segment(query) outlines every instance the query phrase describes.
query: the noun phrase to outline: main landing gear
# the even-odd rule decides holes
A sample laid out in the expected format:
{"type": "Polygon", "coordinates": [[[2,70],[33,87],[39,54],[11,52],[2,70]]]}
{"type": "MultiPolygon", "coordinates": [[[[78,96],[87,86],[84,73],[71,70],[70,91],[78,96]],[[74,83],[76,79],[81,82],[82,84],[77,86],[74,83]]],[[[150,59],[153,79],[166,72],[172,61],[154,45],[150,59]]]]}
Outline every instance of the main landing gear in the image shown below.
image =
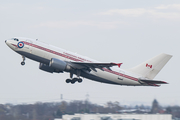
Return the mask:
{"type": "Polygon", "coordinates": [[[23,60],[21,63],[21,65],[25,65],[25,58],[26,57],[22,56],[23,60]]]}
{"type": "Polygon", "coordinates": [[[82,79],[80,78],[75,78],[71,79],[66,79],[66,83],[69,83],[74,84],[76,81],[80,83],[82,82],[82,79]]]}
{"type": "Polygon", "coordinates": [[[77,72],[77,78],[73,78],[73,73],[70,73],[70,79],[66,79],[66,83],[69,83],[74,84],[76,81],[80,83],[82,82],[82,79],[80,77],[81,71],[79,70],[75,71],[77,72]]]}

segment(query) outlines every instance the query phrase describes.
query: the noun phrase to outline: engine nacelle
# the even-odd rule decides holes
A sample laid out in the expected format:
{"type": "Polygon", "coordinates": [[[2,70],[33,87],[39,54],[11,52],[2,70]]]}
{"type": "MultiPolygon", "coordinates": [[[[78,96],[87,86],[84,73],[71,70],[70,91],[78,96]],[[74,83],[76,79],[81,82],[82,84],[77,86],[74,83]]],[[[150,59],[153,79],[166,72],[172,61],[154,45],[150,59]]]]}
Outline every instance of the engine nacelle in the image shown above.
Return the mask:
{"type": "Polygon", "coordinates": [[[39,64],[39,69],[40,69],[47,72],[54,73],[52,72],[60,73],[61,71],[57,69],[55,69],[51,67],[48,67],[50,66],[42,63],[39,64]]]}
{"type": "Polygon", "coordinates": [[[54,58],[52,58],[49,64],[49,67],[51,67],[58,70],[64,72],[62,71],[67,71],[67,72],[71,70],[72,68],[64,61],[54,58]]]}

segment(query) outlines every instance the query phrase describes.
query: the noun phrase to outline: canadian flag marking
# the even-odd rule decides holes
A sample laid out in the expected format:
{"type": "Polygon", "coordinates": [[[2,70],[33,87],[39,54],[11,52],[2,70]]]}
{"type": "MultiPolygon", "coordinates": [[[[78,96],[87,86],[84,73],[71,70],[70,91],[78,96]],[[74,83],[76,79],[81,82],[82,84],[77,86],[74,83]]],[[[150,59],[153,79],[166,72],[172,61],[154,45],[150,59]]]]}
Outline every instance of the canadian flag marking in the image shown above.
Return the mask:
{"type": "Polygon", "coordinates": [[[147,62],[146,67],[148,68],[152,68],[152,65],[149,65],[147,62]]]}

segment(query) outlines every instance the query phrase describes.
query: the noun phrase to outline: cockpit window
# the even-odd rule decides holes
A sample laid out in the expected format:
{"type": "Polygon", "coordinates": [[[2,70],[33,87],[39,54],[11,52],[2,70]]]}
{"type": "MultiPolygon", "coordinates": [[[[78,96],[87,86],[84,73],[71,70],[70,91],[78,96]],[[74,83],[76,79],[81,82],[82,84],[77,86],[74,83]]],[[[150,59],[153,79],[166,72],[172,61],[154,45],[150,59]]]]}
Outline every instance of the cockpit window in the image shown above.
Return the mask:
{"type": "Polygon", "coordinates": [[[15,41],[19,41],[19,39],[15,38],[14,39],[15,41]]]}

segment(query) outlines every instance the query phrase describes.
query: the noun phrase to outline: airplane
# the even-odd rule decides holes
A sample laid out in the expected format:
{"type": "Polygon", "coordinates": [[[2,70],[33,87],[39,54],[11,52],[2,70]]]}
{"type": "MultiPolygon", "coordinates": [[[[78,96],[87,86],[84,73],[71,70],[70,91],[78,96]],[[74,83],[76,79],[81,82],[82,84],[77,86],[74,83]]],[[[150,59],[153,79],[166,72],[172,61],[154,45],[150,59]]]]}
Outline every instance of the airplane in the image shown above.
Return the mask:
{"type": "Polygon", "coordinates": [[[18,37],[15,37],[4,41],[12,50],[16,52],[22,56],[23,60],[20,65],[25,65],[25,58],[28,58],[35,61],[39,62],[39,69],[50,73],[61,73],[66,72],[70,73],[70,78],[66,79],[66,83],[70,83],[74,84],[76,82],[82,83],[82,78],[86,78],[95,81],[103,83],[118,85],[135,86],[154,86],[158,87],[162,84],[167,84],[169,83],[163,81],[157,80],[153,80],[154,78],[171,58],[173,56],[168,54],[163,53],[156,56],[132,68],[128,69],[120,69],[121,64],[123,63],[112,63],[114,62],[107,63],[103,63],[75,53],[68,51],[64,49],[53,46],[39,41],[34,39],[18,37]],[[74,78],[73,75],[77,75],[74,78]]]}

